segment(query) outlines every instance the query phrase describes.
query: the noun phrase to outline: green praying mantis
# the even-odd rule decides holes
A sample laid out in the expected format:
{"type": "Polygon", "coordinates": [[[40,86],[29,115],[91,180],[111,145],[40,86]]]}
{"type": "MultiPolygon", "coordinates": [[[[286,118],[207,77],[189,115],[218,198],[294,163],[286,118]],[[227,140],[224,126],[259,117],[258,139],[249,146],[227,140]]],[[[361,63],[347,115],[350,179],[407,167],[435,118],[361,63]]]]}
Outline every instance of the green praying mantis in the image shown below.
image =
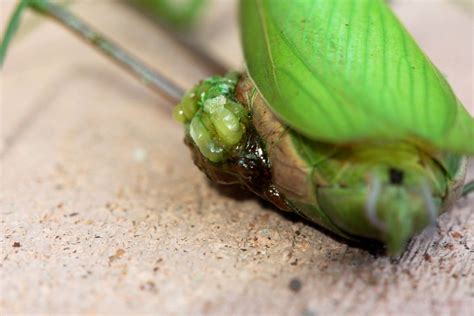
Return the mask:
{"type": "MultiPolygon", "coordinates": [[[[244,73],[231,72],[226,75],[205,79],[182,96],[181,90],[164,79],[89,28],[66,10],[45,0],[22,0],[16,11],[1,47],[2,60],[23,9],[30,8],[54,18],[97,47],[171,100],[183,97],[174,110],[174,117],[185,126],[185,143],[190,147],[195,164],[213,181],[223,184],[239,184],[283,210],[295,212],[345,238],[352,240],[374,239],[385,243],[391,255],[401,252],[411,237],[436,221],[437,216],[451,207],[463,191],[467,157],[474,154],[474,120],[454,94],[446,80],[423,52],[383,0],[297,0],[293,1],[243,0],[239,1],[241,37],[247,69],[244,73]]],[[[472,181],[464,187],[465,194],[474,189],[472,181]]],[[[164,0],[157,0],[156,8],[163,8],[164,0]]],[[[153,4],[153,0],[145,0],[148,6],[153,4]]],[[[201,1],[193,1],[196,8],[201,1]]]]}

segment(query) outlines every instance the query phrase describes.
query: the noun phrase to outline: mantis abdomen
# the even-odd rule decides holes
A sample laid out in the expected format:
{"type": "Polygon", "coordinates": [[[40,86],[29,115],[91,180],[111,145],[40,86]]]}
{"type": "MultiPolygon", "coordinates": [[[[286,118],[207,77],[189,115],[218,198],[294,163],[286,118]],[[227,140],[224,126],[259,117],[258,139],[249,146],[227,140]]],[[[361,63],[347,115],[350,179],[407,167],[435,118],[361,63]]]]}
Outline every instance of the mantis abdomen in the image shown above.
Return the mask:
{"type": "MultiPolygon", "coordinates": [[[[412,140],[388,142],[367,142],[338,145],[310,140],[285,125],[271,110],[250,79],[245,75],[235,80],[235,86],[219,96],[214,95],[210,98],[202,88],[213,89],[206,81],[194,89],[200,91],[199,98],[195,98],[194,116],[205,122],[211,114],[199,109],[208,101],[224,96],[244,108],[246,114],[240,120],[244,132],[239,142],[230,150],[226,150],[218,161],[212,161],[205,155],[208,151],[190,130],[193,118],[188,120],[186,142],[192,149],[195,162],[213,181],[224,184],[240,184],[285,211],[293,211],[345,238],[353,239],[370,238],[386,242],[392,252],[399,251],[411,236],[433,222],[438,215],[448,207],[449,202],[458,199],[464,178],[466,159],[459,155],[425,151],[412,140]]],[[[208,131],[216,146],[221,142],[218,133],[213,132],[212,124],[208,131]]],[[[213,82],[217,85],[222,84],[214,78],[213,82]]],[[[189,98],[181,104],[190,103],[189,98]]]]}

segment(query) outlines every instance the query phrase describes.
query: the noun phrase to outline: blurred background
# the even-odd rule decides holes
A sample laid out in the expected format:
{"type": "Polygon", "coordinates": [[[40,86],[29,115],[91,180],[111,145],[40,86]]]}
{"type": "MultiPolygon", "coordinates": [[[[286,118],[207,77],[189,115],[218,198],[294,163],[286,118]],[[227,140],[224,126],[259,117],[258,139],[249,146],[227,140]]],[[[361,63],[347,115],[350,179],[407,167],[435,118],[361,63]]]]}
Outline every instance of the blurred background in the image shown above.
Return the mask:
{"type": "MultiPolygon", "coordinates": [[[[246,194],[213,186],[194,166],[182,141],[182,127],[170,118],[171,104],[148,90],[133,78],[54,23],[27,11],[0,74],[1,173],[0,206],[1,225],[0,308],[3,313],[162,314],[322,315],[331,314],[412,314],[467,315],[472,313],[474,201],[463,199],[452,212],[441,216],[436,236],[418,235],[404,254],[396,258],[388,258],[344,243],[307,224],[278,212],[246,194]]],[[[207,0],[195,17],[180,6],[196,0],[170,2],[180,14],[164,17],[148,7],[150,0],[80,0],[63,2],[77,15],[183,88],[188,89],[201,79],[226,69],[245,69],[240,49],[235,0],[207,0]],[[181,26],[171,25],[166,19],[176,22],[181,26]]],[[[402,0],[390,2],[394,10],[433,61],[442,71],[465,106],[473,114],[474,33],[472,0],[402,0]]],[[[1,0],[0,5],[0,26],[3,31],[16,2],[12,0],[1,0]]]]}

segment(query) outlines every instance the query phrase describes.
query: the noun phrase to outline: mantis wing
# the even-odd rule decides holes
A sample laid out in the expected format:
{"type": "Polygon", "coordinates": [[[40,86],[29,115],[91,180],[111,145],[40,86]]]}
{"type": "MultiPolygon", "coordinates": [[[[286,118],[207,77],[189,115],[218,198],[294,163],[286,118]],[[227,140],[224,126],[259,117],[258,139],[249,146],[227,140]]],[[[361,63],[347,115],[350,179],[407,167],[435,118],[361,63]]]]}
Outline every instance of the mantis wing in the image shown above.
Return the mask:
{"type": "Polygon", "coordinates": [[[249,74],[271,108],[286,124],[311,139],[337,143],[396,140],[412,140],[436,149],[465,154],[474,154],[474,120],[463,107],[442,75],[425,55],[383,0],[303,0],[283,1],[261,0],[242,0],[240,5],[242,40],[249,74]]]}

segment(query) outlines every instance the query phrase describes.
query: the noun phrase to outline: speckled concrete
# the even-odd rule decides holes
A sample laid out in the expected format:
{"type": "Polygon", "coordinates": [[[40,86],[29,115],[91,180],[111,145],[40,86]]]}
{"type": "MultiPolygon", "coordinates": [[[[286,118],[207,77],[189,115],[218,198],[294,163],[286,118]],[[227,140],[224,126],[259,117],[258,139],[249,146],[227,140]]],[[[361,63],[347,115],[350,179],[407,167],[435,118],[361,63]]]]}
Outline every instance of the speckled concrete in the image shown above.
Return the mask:
{"type": "MultiPolygon", "coordinates": [[[[196,314],[324,315],[345,314],[363,315],[400,314],[467,315],[472,312],[474,279],[473,274],[473,198],[461,200],[454,210],[439,219],[439,228],[433,235],[423,234],[415,238],[402,256],[391,258],[350,246],[312,226],[278,212],[247,194],[211,185],[193,165],[182,140],[182,128],[170,119],[169,105],[57,26],[28,15],[1,74],[2,166],[0,200],[0,310],[2,314],[143,314],[191,315],[196,314]]],[[[425,49],[448,77],[460,97],[473,113],[473,17],[444,1],[401,2],[396,9],[425,49]]],[[[183,86],[188,87],[210,73],[194,57],[152,24],[124,6],[112,1],[82,1],[73,8],[96,26],[183,86]]],[[[239,42],[224,28],[211,30],[211,18],[194,37],[210,43],[210,54],[227,64],[240,65],[234,58],[239,42]]],[[[3,0],[1,17],[8,15],[12,2],[3,0]]],[[[231,5],[224,0],[219,2],[221,14],[231,5]]],[[[215,21],[229,21],[230,10],[224,19],[219,14],[215,21]]]]}

